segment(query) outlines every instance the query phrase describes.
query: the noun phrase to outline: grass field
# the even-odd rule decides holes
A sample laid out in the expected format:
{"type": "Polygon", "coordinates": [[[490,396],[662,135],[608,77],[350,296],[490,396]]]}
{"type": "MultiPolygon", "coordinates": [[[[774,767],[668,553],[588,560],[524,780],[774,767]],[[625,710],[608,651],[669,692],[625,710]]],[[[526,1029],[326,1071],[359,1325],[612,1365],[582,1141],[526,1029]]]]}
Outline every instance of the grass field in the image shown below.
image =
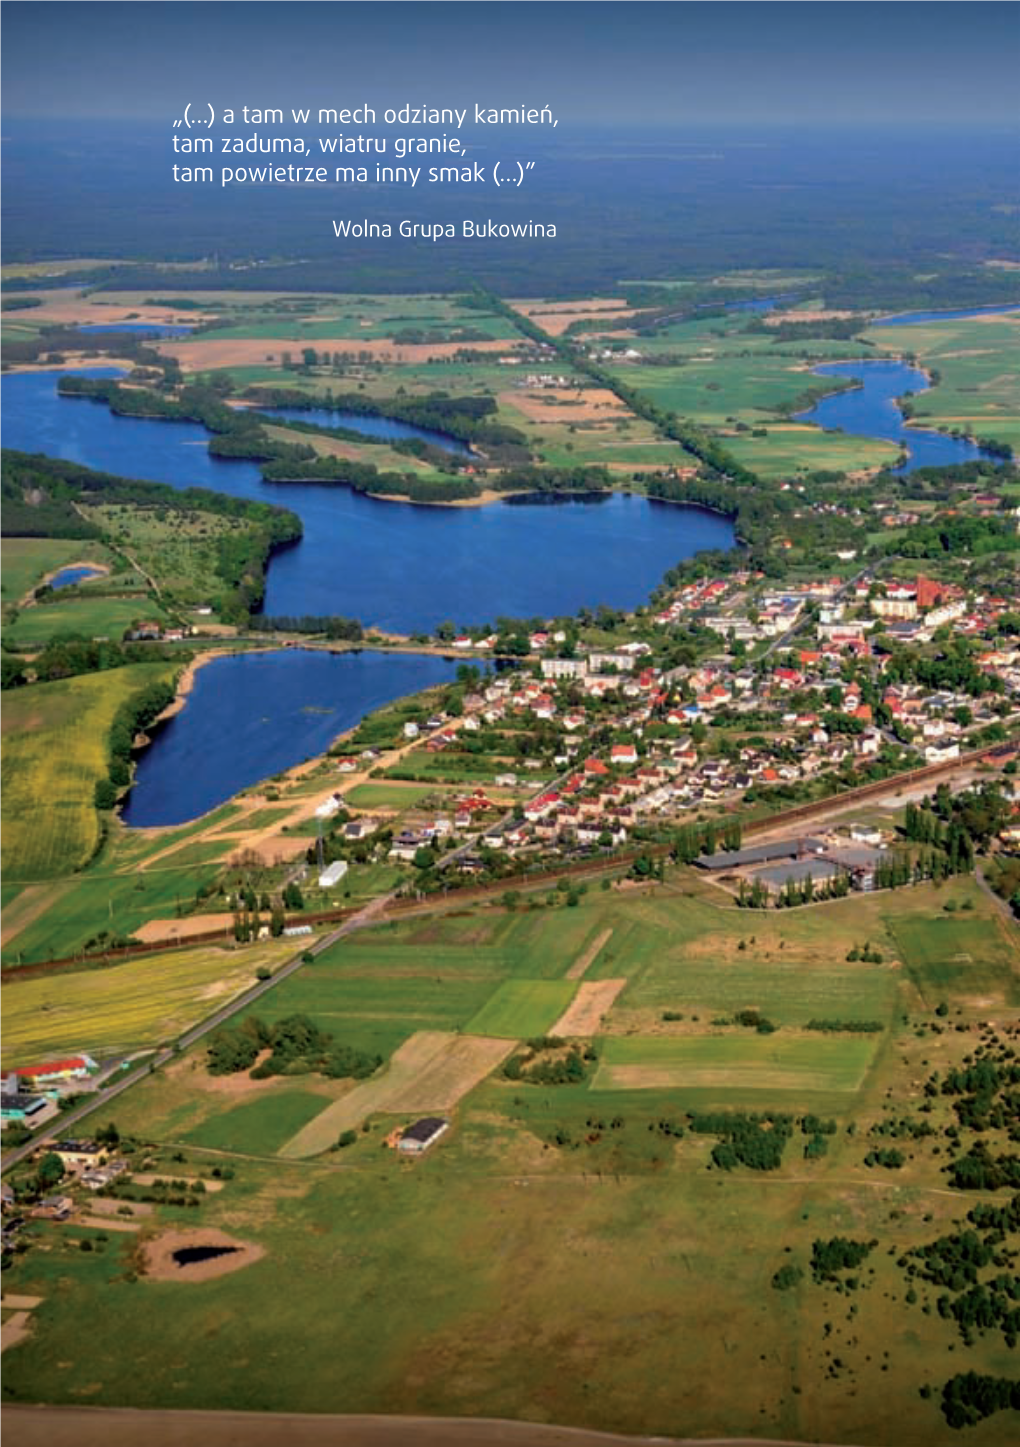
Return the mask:
{"type": "Polygon", "coordinates": [[[350,1093],[329,1105],[282,1146],[278,1154],[289,1159],[310,1158],[330,1148],[342,1131],[356,1128],[377,1114],[412,1114],[448,1112],[508,1055],[513,1045],[504,1039],[451,1035],[433,1031],[416,1033],[400,1047],[384,1070],[371,1080],[356,1085],[350,1093]]]}
{"type": "MultiPolygon", "coordinates": [[[[113,1109],[119,1128],[165,1143],[162,1167],[172,1174],[230,1164],[235,1175],[196,1212],[157,1207],[153,1226],[210,1224],[265,1248],[255,1265],[192,1289],[124,1279],[129,1238],[83,1253],[74,1239],[37,1225],[41,1245],[14,1261],[8,1290],[43,1296],[31,1342],[7,1354],[5,1383],[10,1399],[153,1406],[478,1415],[547,1420],[633,1433],[928,1447],[959,1441],[938,1410],[942,1382],[959,1370],[1016,1376],[1000,1332],[978,1333],[969,1348],[935,1306],[939,1291],[915,1280],[913,1305],[899,1258],[954,1229],[977,1197],[948,1189],[944,1129],[956,1120],[950,1099],[932,1101],[932,1139],[905,1142],[902,1171],[866,1168],[871,1125],[918,1113],[922,1080],[972,1053],[982,1015],[965,977],[944,973],[946,952],[981,954],[988,989],[1011,990],[1017,955],[989,900],[965,880],[762,917],[715,906],[677,870],[657,893],[590,892],[575,909],[483,910],[377,928],[343,941],[258,1003],[263,1018],[301,1010],[355,1045],[377,1028],[397,1037],[387,1068],[370,1081],[209,1079],[199,1048],[126,1094],[113,1109]],[[584,980],[630,980],[611,1012],[594,1081],[547,1089],[504,1080],[498,1068],[513,1039],[463,1033],[488,1014],[529,1026],[537,988],[573,992],[565,972],[601,940],[584,980]],[[665,1136],[657,1123],[710,1106],[820,1112],[839,1121],[825,1158],[807,1160],[799,1131],[776,1172],[711,1168],[712,1135],[665,1136]],[[852,1292],[813,1284],[808,1267],[813,1241],[837,1235],[878,1242],[852,1292]],[[449,1115],[454,1126],[424,1158],[411,1162],[379,1147],[390,1126],[433,1111],[449,1115]],[[808,1035],[797,1029],[813,1013],[880,1015],[887,1029],[874,1036],[808,1035]],[[753,1003],[780,1019],[776,1035],[713,1029],[711,1015],[753,1003]],[[922,999],[917,982],[938,979],[951,1006],[945,1025],[922,999]],[[883,966],[851,966],[844,954],[867,939],[886,956],[883,966]],[[790,1292],[772,1289],[773,1273],[792,1263],[805,1275],[790,1292]],[[972,894],[974,909],[948,917],[941,905],[972,894]],[[348,1149],[320,1157],[347,1128],[358,1132],[348,1149]],[[679,1004],[685,1020],[665,1026],[661,1013],[679,1004]],[[110,1324],[83,1342],[82,1320],[110,1324]]],[[[966,1431],[976,1447],[1016,1441],[1020,1417],[1004,1414],[966,1431]]],[[[984,1133],[993,1151],[1006,1147],[1005,1132],[984,1133]]]]}
{"type": "Polygon", "coordinates": [[[530,980],[514,979],[503,983],[467,1026],[469,1033],[521,1039],[543,1035],[567,1008],[577,989],[576,983],[563,980],[530,980]]]}
{"type": "Polygon", "coordinates": [[[875,1037],[835,1036],[807,1038],[780,1033],[769,1036],[743,1032],[711,1037],[610,1038],[606,1043],[603,1060],[593,1082],[593,1090],[666,1089],[677,1092],[677,1101],[683,1105],[687,1090],[717,1097],[722,1101],[774,1098],[796,1092],[802,1100],[858,1090],[877,1048],[875,1037]]]}
{"type": "Polygon", "coordinates": [[[21,610],[16,621],[5,629],[8,640],[23,646],[43,645],[54,635],[67,632],[78,633],[87,638],[105,638],[118,642],[134,624],[142,622],[167,623],[167,615],[149,596],[142,595],[127,597],[84,597],[45,603],[21,610]]]}
{"type": "Polygon", "coordinates": [[[295,953],[292,941],[267,941],[236,952],[206,947],[141,958],[131,962],[14,982],[7,980],[3,986],[3,1067],[76,1050],[105,1058],[170,1041],[217,1006],[253,983],[259,966],[273,966],[295,953]]]}
{"type": "Polygon", "coordinates": [[[95,782],[107,773],[106,735],[116,710],[125,699],[155,679],[172,677],[172,664],[145,664],[38,685],[8,694],[4,704],[2,780],[3,872],[10,881],[51,879],[80,868],[91,856],[99,840],[99,821],[93,802],[95,782]]]}
{"type": "Polygon", "coordinates": [[[191,1130],[186,1137],[188,1143],[214,1149],[232,1152],[272,1155],[304,1125],[322,1112],[325,1102],[323,1096],[310,1091],[290,1088],[238,1104],[191,1130]]]}
{"type": "MultiPolygon", "coordinates": [[[[970,1003],[1016,1005],[1020,996],[1017,979],[1018,955],[1016,935],[998,915],[979,918],[966,914],[942,915],[929,918],[906,918],[892,922],[892,928],[908,972],[925,1003],[933,1006],[948,994],[966,998],[970,1003]]],[[[967,892],[964,897],[973,899],[974,886],[967,880],[961,883],[967,892]]]]}

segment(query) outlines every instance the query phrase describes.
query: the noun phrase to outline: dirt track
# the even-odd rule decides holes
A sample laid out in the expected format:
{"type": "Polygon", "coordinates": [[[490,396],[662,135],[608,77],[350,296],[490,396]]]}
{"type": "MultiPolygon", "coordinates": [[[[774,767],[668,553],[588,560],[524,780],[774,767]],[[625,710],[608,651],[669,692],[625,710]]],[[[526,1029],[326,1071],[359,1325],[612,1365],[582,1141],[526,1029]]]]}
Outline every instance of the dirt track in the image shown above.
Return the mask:
{"type": "MultiPolygon", "coordinates": [[[[80,1407],[4,1406],[0,1420],[21,1447],[137,1447],[142,1441],[149,1447],[230,1447],[342,1447],[642,1447],[654,1443],[669,1447],[763,1447],[762,1438],[685,1439],[632,1436],[552,1425],[484,1419],[369,1416],[339,1416],[201,1411],[161,1411],[80,1407]]],[[[789,1440],[768,1439],[769,1447],[808,1447],[789,1440]]]]}

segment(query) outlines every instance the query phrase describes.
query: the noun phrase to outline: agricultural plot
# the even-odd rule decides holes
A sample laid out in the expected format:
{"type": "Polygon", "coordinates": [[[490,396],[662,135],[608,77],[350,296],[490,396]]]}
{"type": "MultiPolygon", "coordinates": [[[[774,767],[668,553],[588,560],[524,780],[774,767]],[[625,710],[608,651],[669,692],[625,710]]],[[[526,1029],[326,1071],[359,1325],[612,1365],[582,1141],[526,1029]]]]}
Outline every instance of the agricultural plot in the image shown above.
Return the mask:
{"type": "Polygon", "coordinates": [[[442,966],[421,964],[416,973],[411,961],[405,959],[402,970],[367,975],[350,966],[330,972],[317,964],[292,976],[251,1011],[260,1018],[276,1020],[296,1013],[305,1014],[339,1042],[366,1052],[389,1056],[417,1030],[461,1030],[493,993],[493,980],[437,973],[442,966]]]}
{"type": "Polygon", "coordinates": [[[592,1088],[598,1090],[666,1089],[678,1092],[681,1103],[687,1091],[725,1103],[732,1101],[770,1103],[794,1094],[804,1101],[834,1094],[852,1094],[861,1087],[878,1045],[874,1037],[827,1036],[811,1038],[780,1034],[764,1036],[746,1032],[731,1035],[608,1039],[592,1088]]]}
{"type": "Polygon", "coordinates": [[[58,633],[78,633],[87,638],[104,638],[119,642],[127,631],[139,623],[166,624],[166,612],[146,594],[126,597],[79,597],[57,601],[43,603],[21,610],[15,622],[7,626],[6,635],[9,641],[25,646],[42,645],[58,633]]]}
{"type": "Polygon", "coordinates": [[[272,1155],[298,1131],[323,1112],[324,1097],[311,1091],[291,1088],[272,1092],[238,1104],[225,1111],[214,1115],[186,1133],[185,1138],[189,1144],[243,1154],[272,1155]]]}
{"type": "Polygon", "coordinates": [[[4,707],[2,868],[10,881],[51,879],[81,867],[93,853],[99,840],[99,819],[93,804],[95,783],[107,773],[107,733],[117,708],[128,696],[158,678],[172,677],[171,664],[145,664],[38,685],[8,694],[4,707]]]}
{"type": "Polygon", "coordinates": [[[537,980],[513,979],[503,983],[467,1026],[468,1033],[522,1039],[548,1034],[554,1021],[566,1010],[577,988],[575,983],[564,980],[537,980]]]}
{"type": "Polygon", "coordinates": [[[576,995],[564,1013],[551,1027],[551,1035],[567,1038],[591,1036],[601,1030],[604,1017],[609,1013],[616,998],[628,981],[624,979],[583,982],[579,987],[576,995]]]}
{"type": "Polygon", "coordinates": [[[382,1075],[360,1085],[325,1109],[279,1150],[281,1156],[292,1159],[317,1155],[334,1144],[339,1133],[357,1127],[374,1114],[415,1114],[449,1111],[511,1052],[513,1043],[501,1038],[489,1039],[476,1036],[453,1036],[440,1032],[418,1032],[397,1051],[382,1075]]]}
{"type": "Polygon", "coordinates": [[[86,1052],[98,1058],[114,1057],[168,1041],[255,982],[257,969],[263,966],[273,967],[295,953],[292,942],[266,941],[239,952],[206,947],[147,957],[106,967],[20,980],[7,978],[2,989],[4,1026],[2,1059],[5,1068],[36,1058],[86,1052]]]}

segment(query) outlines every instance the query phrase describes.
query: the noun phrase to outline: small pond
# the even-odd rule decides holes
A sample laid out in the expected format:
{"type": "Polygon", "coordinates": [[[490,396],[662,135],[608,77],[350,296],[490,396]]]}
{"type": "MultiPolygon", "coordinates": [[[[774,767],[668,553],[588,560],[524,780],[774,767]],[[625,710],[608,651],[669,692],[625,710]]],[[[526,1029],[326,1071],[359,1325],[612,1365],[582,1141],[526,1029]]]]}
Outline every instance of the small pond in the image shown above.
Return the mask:
{"type": "Polygon", "coordinates": [[[182,1248],[171,1253],[176,1266],[183,1267],[218,1258],[230,1254],[236,1253],[241,1248],[228,1246],[202,1245],[182,1248]]]}

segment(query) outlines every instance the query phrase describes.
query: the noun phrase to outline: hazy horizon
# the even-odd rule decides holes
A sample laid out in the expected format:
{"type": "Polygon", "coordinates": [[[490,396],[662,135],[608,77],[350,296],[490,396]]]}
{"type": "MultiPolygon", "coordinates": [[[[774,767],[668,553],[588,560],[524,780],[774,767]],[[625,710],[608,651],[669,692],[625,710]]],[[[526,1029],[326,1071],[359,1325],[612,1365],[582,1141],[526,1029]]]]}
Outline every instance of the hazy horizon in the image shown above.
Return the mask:
{"type": "Polygon", "coordinates": [[[558,140],[574,127],[745,126],[878,127],[903,123],[952,128],[1016,127],[1015,81],[1020,35],[1016,4],[828,3],[533,4],[512,0],[476,5],[437,3],[264,4],[200,3],[33,3],[11,0],[3,6],[3,118],[171,120],[188,101],[238,106],[448,105],[549,106],[559,118],[558,140]]]}

